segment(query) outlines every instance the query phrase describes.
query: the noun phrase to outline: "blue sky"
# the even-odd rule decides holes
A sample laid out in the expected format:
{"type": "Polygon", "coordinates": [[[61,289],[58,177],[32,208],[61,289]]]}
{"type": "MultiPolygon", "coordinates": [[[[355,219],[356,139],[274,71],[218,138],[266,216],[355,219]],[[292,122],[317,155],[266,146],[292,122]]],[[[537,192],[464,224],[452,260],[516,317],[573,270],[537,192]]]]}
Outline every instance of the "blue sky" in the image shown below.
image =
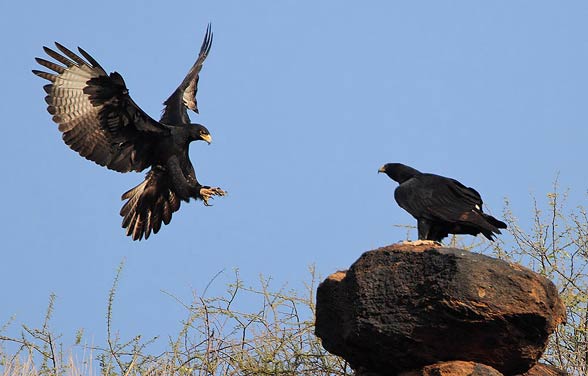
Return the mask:
{"type": "Polygon", "coordinates": [[[189,301],[193,290],[201,291],[219,270],[227,270],[213,285],[211,293],[222,291],[237,267],[246,283],[254,284],[260,274],[272,277],[277,287],[285,283],[295,288],[307,279],[307,265],[314,264],[322,275],[347,267],[364,251],[405,239],[406,232],[394,224],[414,224],[414,220],[393,202],[395,184],[376,171],[385,162],[403,162],[423,171],[450,176],[478,189],[491,213],[501,218],[505,196],[512,202],[515,214],[530,226],[531,193],[543,199],[558,172],[561,187],[570,189],[570,204],[584,203],[588,178],[585,147],[588,136],[588,2],[579,1],[444,1],[219,1],[211,2],[103,1],[99,3],[56,1],[50,3],[5,1],[0,3],[3,139],[1,154],[3,213],[0,219],[2,257],[0,323],[15,315],[17,320],[7,334],[18,334],[18,324],[40,325],[50,292],[57,294],[53,327],[70,339],[79,327],[98,345],[104,342],[107,293],[120,260],[126,260],[115,307],[114,324],[123,337],[175,334],[186,313],[162,289],[189,301]],[[192,120],[207,125],[214,138],[212,145],[193,143],[191,154],[200,182],[228,189],[230,196],[216,200],[213,207],[184,203],[169,225],[147,241],[131,242],[120,227],[120,195],[143,180],[143,174],[118,174],[87,161],[66,147],[45,108],[43,80],[30,73],[44,45],[57,41],[72,48],[82,46],[108,71],[121,72],[134,100],[147,112],[158,119],[164,99],[176,88],[196,58],[208,21],[213,23],[214,43],[201,75],[198,96],[200,115],[192,114],[192,120]]]}

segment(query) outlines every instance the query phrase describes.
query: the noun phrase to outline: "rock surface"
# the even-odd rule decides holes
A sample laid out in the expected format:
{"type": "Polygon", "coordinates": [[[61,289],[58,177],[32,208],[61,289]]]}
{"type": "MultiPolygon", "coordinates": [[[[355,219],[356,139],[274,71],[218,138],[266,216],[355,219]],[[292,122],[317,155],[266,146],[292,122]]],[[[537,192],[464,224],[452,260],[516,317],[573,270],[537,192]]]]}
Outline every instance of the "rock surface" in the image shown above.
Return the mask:
{"type": "Polygon", "coordinates": [[[451,361],[447,362],[442,362],[423,367],[421,370],[415,371],[402,372],[397,376],[502,376],[504,375],[491,367],[479,363],[460,361],[451,361]]]}
{"type": "Polygon", "coordinates": [[[346,359],[354,369],[362,369],[365,374],[394,375],[404,371],[421,369],[441,361],[458,360],[481,363],[492,367],[505,375],[523,374],[537,362],[545,348],[549,334],[565,319],[565,310],[552,283],[546,279],[520,266],[462,250],[427,246],[393,245],[364,253],[347,272],[337,272],[326,279],[318,288],[316,311],[316,335],[321,338],[325,349],[346,359]]]}
{"type": "Polygon", "coordinates": [[[569,374],[555,367],[548,365],[539,363],[534,366],[528,371],[520,376],[567,376],[569,374]]]}

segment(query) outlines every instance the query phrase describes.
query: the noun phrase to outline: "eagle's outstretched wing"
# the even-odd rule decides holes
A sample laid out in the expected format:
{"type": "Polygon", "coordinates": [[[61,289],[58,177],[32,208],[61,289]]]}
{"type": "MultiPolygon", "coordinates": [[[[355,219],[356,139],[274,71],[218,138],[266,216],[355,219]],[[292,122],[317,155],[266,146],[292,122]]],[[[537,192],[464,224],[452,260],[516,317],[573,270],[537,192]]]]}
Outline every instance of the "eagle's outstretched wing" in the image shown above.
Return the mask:
{"type": "Polygon", "coordinates": [[[198,113],[196,97],[198,86],[199,74],[211,48],[213,37],[210,24],[209,24],[197,59],[184,79],[178,87],[164,103],[165,107],[160,121],[165,124],[171,125],[180,124],[186,124],[190,122],[187,109],[193,110],[194,112],[198,113]]]}
{"type": "Polygon", "coordinates": [[[170,133],[167,128],[150,117],[136,105],[129,95],[122,76],[116,72],[108,75],[95,59],[82,49],[77,48],[85,60],[60,44],[55,43],[61,54],[45,46],[44,51],[63,66],[40,58],[35,58],[39,64],[53,71],[52,73],[34,70],[33,73],[52,82],[45,86],[47,109],[57,124],[67,145],[84,157],[110,169],[121,172],[140,171],[151,165],[151,150],[158,137],[170,133]]]}

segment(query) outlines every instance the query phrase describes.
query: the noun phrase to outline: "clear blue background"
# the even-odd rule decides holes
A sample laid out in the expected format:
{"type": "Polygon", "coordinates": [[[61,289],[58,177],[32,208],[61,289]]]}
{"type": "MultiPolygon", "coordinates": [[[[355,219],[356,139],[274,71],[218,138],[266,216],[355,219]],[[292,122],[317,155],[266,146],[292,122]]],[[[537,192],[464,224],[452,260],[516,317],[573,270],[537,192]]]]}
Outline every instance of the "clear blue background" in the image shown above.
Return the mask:
{"type": "Polygon", "coordinates": [[[571,188],[571,205],[584,203],[588,177],[585,146],[588,139],[588,2],[582,1],[354,1],[122,1],[76,2],[50,1],[2,1],[0,5],[2,146],[0,157],[1,236],[0,323],[15,315],[16,321],[7,334],[18,335],[20,322],[40,326],[50,292],[58,295],[52,327],[70,339],[77,328],[84,328],[88,342],[104,344],[107,293],[120,260],[127,259],[114,310],[114,325],[125,339],[136,334],[164,336],[157,349],[178,330],[186,311],[161,290],[190,301],[193,289],[200,293],[217,271],[226,270],[211,288],[210,293],[222,292],[236,267],[247,284],[255,284],[259,274],[272,277],[277,287],[285,283],[297,290],[308,277],[307,266],[314,263],[322,275],[347,267],[364,251],[405,239],[407,231],[393,226],[415,222],[393,202],[395,183],[375,171],[386,162],[403,162],[423,171],[454,177],[480,191],[490,212],[501,218],[505,197],[509,198],[518,217],[530,227],[532,193],[543,199],[558,172],[561,187],[571,188]],[[213,23],[214,38],[212,51],[201,74],[198,97],[201,115],[191,119],[209,126],[214,144],[193,143],[190,152],[201,183],[221,186],[231,193],[208,208],[199,203],[183,204],[170,225],[147,241],[131,242],[120,227],[120,194],[142,181],[143,174],[118,174],[89,162],[67,148],[45,108],[43,80],[31,74],[36,56],[43,56],[42,46],[57,41],[72,48],[82,46],[108,70],[121,72],[135,101],[147,112],[158,119],[164,99],[175,89],[195,59],[208,21],[213,23]]]}

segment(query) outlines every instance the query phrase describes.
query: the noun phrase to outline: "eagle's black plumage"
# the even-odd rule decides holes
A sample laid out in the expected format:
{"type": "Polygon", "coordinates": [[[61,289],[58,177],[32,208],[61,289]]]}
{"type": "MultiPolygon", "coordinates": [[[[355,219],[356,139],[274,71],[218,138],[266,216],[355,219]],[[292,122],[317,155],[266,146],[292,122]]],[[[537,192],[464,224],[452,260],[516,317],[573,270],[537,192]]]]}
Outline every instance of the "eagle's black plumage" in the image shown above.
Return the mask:
{"type": "Polygon", "coordinates": [[[60,53],[44,46],[44,51],[61,65],[41,58],[35,58],[38,63],[54,72],[49,73],[36,70],[32,72],[52,83],[45,85],[47,109],[57,124],[66,144],[82,156],[98,164],[119,172],[138,171],[151,167],[144,182],[122,195],[122,199],[126,201],[120,212],[128,235],[136,241],[160,230],[162,222],[168,225],[174,212],[179,209],[181,200],[188,202],[190,198],[201,199],[206,206],[212,196],[225,194],[224,190],[201,185],[198,181],[188,154],[190,141],[201,140],[211,143],[211,137],[207,128],[199,124],[191,124],[187,110],[198,112],[195,98],[200,70],[211,48],[212,34],[209,24],[197,60],[180,85],[164,103],[165,107],[160,121],[156,121],[139,108],[129,95],[128,90],[121,75],[115,72],[108,75],[98,62],[82,49],[78,48],[81,57],[58,43],[54,43],[60,53]]]}
{"type": "Polygon", "coordinates": [[[494,235],[501,233],[499,229],[503,229],[507,227],[505,223],[483,212],[482,208],[483,202],[479,194],[475,189],[465,186],[457,180],[437,175],[426,173],[422,173],[411,167],[398,163],[387,163],[378,170],[384,173],[399,184],[394,193],[396,202],[417,220],[419,240],[426,240],[440,241],[450,234],[465,234],[476,235],[481,233],[490,240],[494,240],[494,235]]]}

